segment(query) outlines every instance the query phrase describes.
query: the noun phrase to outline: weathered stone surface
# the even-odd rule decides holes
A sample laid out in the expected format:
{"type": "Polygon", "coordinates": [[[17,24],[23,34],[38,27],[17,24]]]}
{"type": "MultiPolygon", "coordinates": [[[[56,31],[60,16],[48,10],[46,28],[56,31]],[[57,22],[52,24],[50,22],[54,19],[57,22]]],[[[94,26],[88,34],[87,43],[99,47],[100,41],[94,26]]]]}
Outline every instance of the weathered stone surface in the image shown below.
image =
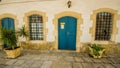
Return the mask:
{"type": "Polygon", "coordinates": [[[13,68],[13,66],[9,65],[11,66],[6,66],[3,68],[13,68]]]}
{"type": "Polygon", "coordinates": [[[108,59],[110,58],[101,58],[101,61],[104,63],[113,63],[108,59]]]}
{"type": "Polygon", "coordinates": [[[117,58],[109,58],[110,61],[115,64],[116,62],[117,64],[117,58]]]}
{"type": "Polygon", "coordinates": [[[52,61],[47,61],[43,62],[43,63],[41,67],[42,68],[50,68],[52,64],[52,61]]]}
{"type": "Polygon", "coordinates": [[[60,58],[57,56],[49,56],[49,60],[52,61],[58,60],[60,58]]]}
{"type": "Polygon", "coordinates": [[[84,62],[83,58],[79,57],[74,57],[76,63],[77,62],[84,62]]]}
{"type": "Polygon", "coordinates": [[[31,59],[34,60],[41,60],[41,56],[37,55],[34,56],[33,55],[31,59]]]}
{"type": "Polygon", "coordinates": [[[15,68],[23,68],[19,66],[14,66],[16,67],[12,67],[15,68]]]}
{"type": "Polygon", "coordinates": [[[120,60],[119,56],[120,54],[115,54],[117,55],[112,54],[115,56],[105,55],[107,56],[99,59],[95,59],[91,57],[85,53],[79,53],[79,56],[78,53],[72,52],[71,53],[67,52],[63,53],[65,52],[49,52],[39,51],[29,52],[31,51],[26,51],[26,53],[19,57],[14,59],[10,59],[0,58],[0,62],[4,62],[2,63],[0,63],[0,68],[120,68],[120,60]],[[37,53],[33,53],[35,52],[36,52],[37,53]],[[38,53],[39,52],[41,53],[38,53]]]}
{"type": "Polygon", "coordinates": [[[15,63],[17,60],[18,59],[11,59],[10,61],[6,62],[7,65],[11,65],[15,63]]]}
{"type": "Polygon", "coordinates": [[[44,60],[49,60],[49,55],[47,56],[43,56],[45,55],[41,56],[41,60],[46,61],[44,60]]]}
{"type": "Polygon", "coordinates": [[[32,60],[27,60],[23,63],[26,64],[33,64],[34,60],[30,59],[32,60]]]}
{"type": "Polygon", "coordinates": [[[10,66],[5,64],[0,64],[0,68],[5,68],[6,66],[10,66]]]}
{"type": "Polygon", "coordinates": [[[18,60],[13,64],[16,65],[20,65],[24,63],[26,61],[24,60],[18,60]]]}
{"type": "Polygon", "coordinates": [[[113,64],[115,68],[120,68],[120,64],[113,64]]]}
{"type": "Polygon", "coordinates": [[[83,57],[84,62],[93,62],[89,57],[85,57],[84,59],[83,57]]]}
{"type": "Polygon", "coordinates": [[[61,63],[55,63],[54,66],[53,64],[51,68],[72,68],[72,64],[69,62],[65,62],[61,63]]]}
{"type": "Polygon", "coordinates": [[[73,57],[67,57],[69,56],[62,58],[66,61],[67,61],[71,62],[74,61],[73,57]]]}
{"type": "MultiPolygon", "coordinates": [[[[31,66],[32,64],[22,64],[22,65],[20,65],[21,68],[31,68],[31,66]]],[[[19,65],[18,66],[19,66],[19,65]]]]}
{"type": "Polygon", "coordinates": [[[31,56],[27,55],[23,56],[18,57],[18,59],[24,60],[25,59],[31,59],[31,56]],[[28,57],[29,57],[30,58],[28,58],[28,57]]]}
{"type": "Polygon", "coordinates": [[[116,68],[111,64],[104,64],[104,67],[107,68],[116,68]]]}
{"type": "Polygon", "coordinates": [[[103,62],[99,59],[93,59],[93,62],[98,63],[103,62]]]}
{"type": "Polygon", "coordinates": [[[84,68],[93,68],[93,64],[91,63],[82,63],[83,67],[84,68]]]}
{"type": "Polygon", "coordinates": [[[83,68],[83,67],[82,63],[73,63],[73,68],[83,68]]]}
{"type": "Polygon", "coordinates": [[[40,61],[36,60],[37,61],[34,61],[31,67],[33,68],[37,68],[41,67],[41,66],[43,62],[44,61],[40,61]]]}
{"type": "Polygon", "coordinates": [[[93,64],[94,68],[105,68],[103,64],[101,63],[95,63],[93,64]]]}

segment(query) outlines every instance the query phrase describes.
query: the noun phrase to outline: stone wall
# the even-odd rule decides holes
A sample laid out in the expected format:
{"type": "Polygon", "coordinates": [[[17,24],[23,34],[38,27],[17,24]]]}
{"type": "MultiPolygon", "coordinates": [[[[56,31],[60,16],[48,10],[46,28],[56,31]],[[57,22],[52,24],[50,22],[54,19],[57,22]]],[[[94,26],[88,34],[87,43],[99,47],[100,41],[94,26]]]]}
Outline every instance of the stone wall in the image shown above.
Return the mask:
{"type": "Polygon", "coordinates": [[[30,43],[26,42],[21,42],[20,45],[23,49],[38,50],[55,50],[55,49],[54,46],[55,48],[55,43],[53,42],[41,43],[32,43],[28,42],[30,43]]]}

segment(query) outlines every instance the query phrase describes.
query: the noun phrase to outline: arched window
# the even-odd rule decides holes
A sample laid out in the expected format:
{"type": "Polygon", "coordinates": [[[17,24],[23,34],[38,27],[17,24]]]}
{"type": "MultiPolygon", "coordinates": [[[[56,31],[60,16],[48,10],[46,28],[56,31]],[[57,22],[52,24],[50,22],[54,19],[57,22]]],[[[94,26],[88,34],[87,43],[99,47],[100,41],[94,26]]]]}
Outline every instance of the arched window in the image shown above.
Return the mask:
{"type": "Polygon", "coordinates": [[[44,31],[43,30],[43,20],[42,16],[41,16],[37,14],[32,14],[34,15],[29,16],[29,24],[30,28],[29,26],[30,30],[30,40],[43,40],[44,36],[43,37],[44,33],[43,35],[44,31]]]}
{"type": "Polygon", "coordinates": [[[96,19],[96,23],[95,36],[95,40],[96,40],[100,41],[98,40],[105,41],[103,40],[108,41],[111,39],[112,30],[112,28],[113,22],[112,24],[113,20],[113,14],[112,14],[108,12],[99,12],[98,14],[97,12],[96,19]]]}

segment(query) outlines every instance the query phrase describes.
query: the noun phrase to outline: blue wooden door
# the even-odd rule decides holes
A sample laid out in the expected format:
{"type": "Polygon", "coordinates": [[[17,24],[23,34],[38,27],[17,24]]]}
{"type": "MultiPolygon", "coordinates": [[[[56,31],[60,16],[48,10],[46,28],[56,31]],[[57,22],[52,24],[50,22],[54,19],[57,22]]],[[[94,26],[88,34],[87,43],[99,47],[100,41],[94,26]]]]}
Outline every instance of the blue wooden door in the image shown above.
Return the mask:
{"type": "MultiPolygon", "coordinates": [[[[11,18],[6,18],[2,19],[2,28],[10,29],[15,30],[14,27],[14,20],[11,18]]],[[[8,47],[4,42],[4,48],[7,48],[8,47]]]]}
{"type": "Polygon", "coordinates": [[[60,18],[58,21],[58,48],[61,49],[74,50],[76,49],[76,31],[77,19],[73,17],[69,16],[67,16],[60,18]]]}

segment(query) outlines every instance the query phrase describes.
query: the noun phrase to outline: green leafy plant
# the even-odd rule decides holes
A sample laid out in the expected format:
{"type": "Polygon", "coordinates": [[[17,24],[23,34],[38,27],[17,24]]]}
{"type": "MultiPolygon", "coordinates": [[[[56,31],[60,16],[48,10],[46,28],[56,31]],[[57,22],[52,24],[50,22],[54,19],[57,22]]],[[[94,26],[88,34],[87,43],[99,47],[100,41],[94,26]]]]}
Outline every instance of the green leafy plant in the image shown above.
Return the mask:
{"type": "Polygon", "coordinates": [[[15,34],[15,31],[11,29],[1,28],[1,41],[3,41],[6,45],[7,43],[8,48],[11,49],[15,49],[17,41],[15,34]]]}
{"type": "Polygon", "coordinates": [[[11,29],[1,28],[1,39],[0,40],[6,44],[7,44],[7,49],[12,49],[12,50],[16,48],[14,47],[17,47],[16,43],[17,45],[17,40],[19,40],[15,37],[18,36],[16,37],[24,36],[22,37],[27,37],[28,35],[27,31],[25,31],[25,26],[21,26],[23,27],[21,28],[17,31],[15,33],[15,31],[11,29]]]}
{"type": "Polygon", "coordinates": [[[102,51],[104,48],[99,44],[88,44],[88,45],[92,50],[93,48],[93,55],[98,56],[96,57],[100,56],[99,50],[100,51],[102,51]]]}
{"type": "Polygon", "coordinates": [[[28,36],[28,32],[25,30],[25,26],[22,26],[22,28],[18,29],[17,34],[18,36],[27,37],[28,36]]]}

